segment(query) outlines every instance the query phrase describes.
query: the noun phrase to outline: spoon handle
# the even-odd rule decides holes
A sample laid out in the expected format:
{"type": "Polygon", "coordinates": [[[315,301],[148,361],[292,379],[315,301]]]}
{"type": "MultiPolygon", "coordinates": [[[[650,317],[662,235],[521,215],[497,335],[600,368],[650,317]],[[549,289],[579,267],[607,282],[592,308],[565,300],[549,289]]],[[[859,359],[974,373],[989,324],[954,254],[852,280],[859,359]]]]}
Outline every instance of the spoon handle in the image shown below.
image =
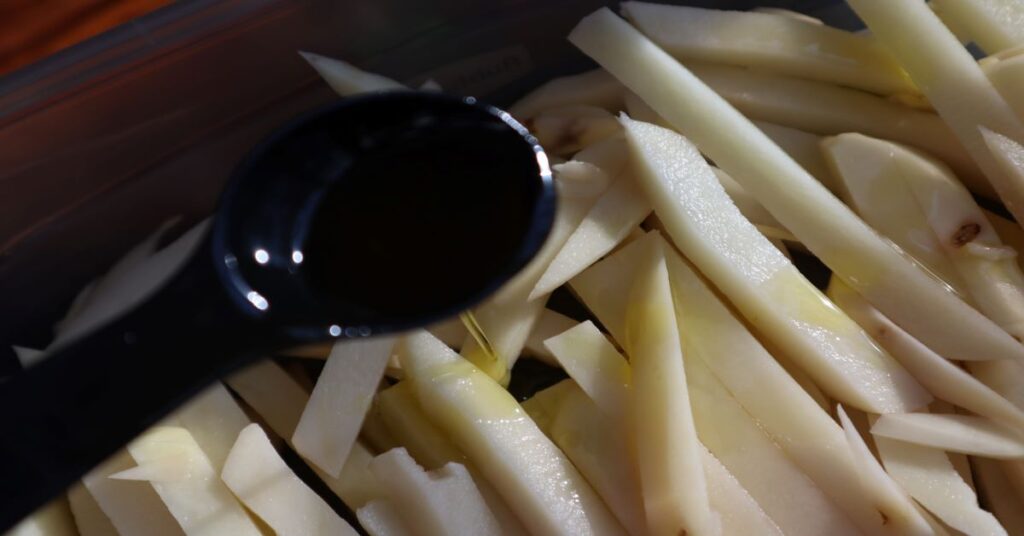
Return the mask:
{"type": "Polygon", "coordinates": [[[134,310],[100,328],[56,350],[39,363],[0,383],[0,499],[0,534],[68,487],[69,485],[219,375],[240,364],[259,347],[267,347],[267,330],[252,329],[254,321],[248,318],[230,301],[208,259],[197,254],[164,288],[134,310]]]}

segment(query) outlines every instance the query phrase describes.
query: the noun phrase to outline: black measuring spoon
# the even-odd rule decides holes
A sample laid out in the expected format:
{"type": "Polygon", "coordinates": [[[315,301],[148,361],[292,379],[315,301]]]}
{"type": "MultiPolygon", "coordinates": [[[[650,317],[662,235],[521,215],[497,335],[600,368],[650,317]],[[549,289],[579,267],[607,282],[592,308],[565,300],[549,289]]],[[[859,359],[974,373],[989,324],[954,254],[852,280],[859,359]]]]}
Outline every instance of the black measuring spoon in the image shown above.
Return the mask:
{"type": "Polygon", "coordinates": [[[444,94],[400,91],[352,97],[297,119],[255,148],[236,170],[222,197],[210,231],[185,265],[154,295],[119,318],[50,352],[46,359],[0,384],[0,532],[13,525],[216,378],[258,357],[294,345],[347,337],[363,337],[417,327],[454,315],[483,299],[527,264],[544,243],[554,218],[555,196],[546,156],[524,127],[498,109],[444,94]]]}

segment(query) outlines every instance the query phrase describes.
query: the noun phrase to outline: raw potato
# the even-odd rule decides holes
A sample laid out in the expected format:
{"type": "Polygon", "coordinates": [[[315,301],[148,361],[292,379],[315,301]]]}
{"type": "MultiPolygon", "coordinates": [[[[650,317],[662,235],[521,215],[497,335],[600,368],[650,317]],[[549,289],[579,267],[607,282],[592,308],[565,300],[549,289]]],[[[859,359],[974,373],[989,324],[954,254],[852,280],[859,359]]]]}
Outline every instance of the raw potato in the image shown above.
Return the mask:
{"type": "Polygon", "coordinates": [[[614,112],[621,108],[622,96],[622,86],[600,69],[575,75],[556,78],[535,89],[508,109],[511,115],[521,121],[528,120],[545,110],[570,105],[590,105],[614,112]]]}
{"type": "Polygon", "coordinates": [[[692,534],[698,536],[716,534],[718,530],[708,502],[706,482],[700,460],[699,446],[688,394],[679,335],[676,324],[663,248],[660,242],[650,240],[648,253],[642,256],[630,292],[626,316],[625,347],[631,363],[633,389],[630,407],[635,436],[636,458],[640,471],[647,523],[653,534],[692,534]]]}
{"type": "Polygon", "coordinates": [[[380,392],[377,399],[377,405],[383,421],[398,443],[408,450],[416,461],[428,469],[437,469],[453,462],[465,466],[492,513],[497,519],[504,534],[513,535],[526,534],[526,530],[494,488],[480,472],[437,426],[432,423],[417,403],[412,383],[408,381],[403,381],[380,392]]]}
{"type": "MultiPolygon", "coordinates": [[[[286,372],[272,360],[264,360],[238,372],[228,378],[227,382],[239,395],[267,424],[277,436],[287,441],[293,436],[297,425],[309,398],[309,394],[286,372]]],[[[367,469],[367,465],[372,456],[362,444],[356,441],[338,479],[333,477],[312,464],[312,468],[332,491],[353,509],[380,495],[379,485],[367,469]]]]}
{"type": "Polygon", "coordinates": [[[594,325],[591,321],[587,321],[543,342],[565,370],[608,417],[614,422],[623,423],[631,395],[631,373],[630,366],[618,351],[594,325]]]}
{"type": "Polygon", "coordinates": [[[356,531],[333,511],[321,498],[296,476],[280,457],[259,425],[252,424],[242,431],[228,457],[221,476],[233,493],[280,536],[300,536],[357,535],[356,531]]]}
{"type": "Polygon", "coordinates": [[[815,288],[740,214],[694,146],[680,135],[657,126],[623,119],[641,183],[674,242],[733,302],[754,325],[796,360],[834,398],[876,413],[902,412],[927,404],[931,397],[893,359],[878,348],[860,327],[838,310],[815,288]]]}
{"type": "MultiPolygon", "coordinates": [[[[189,433],[183,428],[158,426],[148,431],[128,445],[128,451],[138,464],[138,473],[143,476],[152,468],[152,476],[147,478],[187,536],[217,536],[225,534],[244,536],[261,536],[261,532],[229,490],[219,478],[215,468],[189,433]]],[[[127,478],[130,470],[122,473],[127,478]]],[[[119,478],[115,475],[109,478],[119,478]]]]}
{"type": "Polygon", "coordinates": [[[875,458],[841,406],[837,406],[837,414],[848,443],[861,469],[858,480],[867,493],[880,501],[876,506],[883,523],[890,526],[899,534],[914,535],[930,535],[936,533],[923,515],[919,512],[909,496],[885,471],[875,458]]]}
{"type": "Polygon", "coordinates": [[[889,475],[918,502],[949,526],[966,534],[989,535],[1006,535],[1005,531],[992,514],[981,509],[974,491],[960,476],[947,456],[942,451],[877,436],[875,442],[881,461],[889,475]]]}
{"type": "Polygon", "coordinates": [[[58,497],[23,520],[9,531],[5,532],[5,536],[79,536],[76,528],[67,501],[64,497],[58,497]]]}
{"type": "MultiPolygon", "coordinates": [[[[546,269],[601,194],[600,190],[593,191],[587,195],[565,195],[563,187],[558,184],[559,200],[553,225],[545,244],[529,264],[483,304],[474,308],[473,313],[495,356],[483,349],[473,337],[467,337],[460,353],[475,366],[503,384],[507,384],[509,372],[520,354],[533,327],[544,309],[547,296],[529,300],[527,298],[546,269]]],[[[600,161],[604,158],[615,161],[616,143],[603,145],[602,151],[592,155],[600,161]]]]}
{"type": "Polygon", "coordinates": [[[524,346],[524,353],[553,366],[559,366],[555,357],[543,343],[548,339],[555,336],[576,325],[578,321],[550,309],[545,309],[537,321],[524,346]]]}
{"type": "Polygon", "coordinates": [[[993,149],[982,136],[982,129],[990,130],[1019,141],[1024,141],[1024,125],[996,90],[971,55],[923,2],[889,2],[882,0],[848,0],[849,4],[883,45],[887,47],[925,94],[943,119],[952,128],[997,192],[1009,211],[1020,221],[1024,221],[1024,167],[1007,168],[999,163],[993,149]]]}
{"type": "Polygon", "coordinates": [[[118,534],[117,530],[113,525],[109,518],[102,510],[83,483],[79,482],[70,488],[67,495],[70,508],[74,518],[74,522],[80,536],[109,536],[118,534]]]}
{"type": "Polygon", "coordinates": [[[82,477],[83,483],[102,510],[108,517],[120,536],[181,536],[185,534],[149,482],[116,480],[108,477],[113,474],[132,468],[136,465],[132,457],[123,449],[82,477]]]}
{"type": "Polygon", "coordinates": [[[197,395],[171,416],[170,421],[184,428],[189,432],[212,463],[215,470],[219,472],[240,431],[250,424],[250,420],[221,382],[216,382],[197,395]]]}
{"type": "MultiPolygon", "coordinates": [[[[883,198],[909,197],[907,203],[921,207],[916,211],[902,209],[899,213],[905,227],[925,227],[934,240],[928,241],[927,234],[915,233],[911,236],[889,236],[905,249],[926,243],[910,251],[915,257],[919,253],[936,253],[948,262],[927,258],[926,264],[944,278],[957,288],[965,290],[980,310],[1018,340],[1024,340],[1024,275],[1016,261],[1017,252],[1004,246],[983,212],[968,192],[942,164],[898,145],[853,134],[838,136],[829,145],[828,151],[834,156],[846,150],[857,163],[856,169],[852,161],[848,161],[842,174],[880,183],[875,185],[875,194],[862,199],[860,214],[870,211],[875,214],[882,211],[867,208],[872,201],[877,206],[884,204],[883,198]],[[878,170],[874,177],[869,171],[859,173],[855,170],[878,170]],[[902,181],[905,191],[891,189],[900,187],[902,181]]],[[[881,231],[874,217],[866,221],[881,231]]],[[[1000,356],[975,356],[976,359],[992,359],[1000,356]]]]}
{"type": "Polygon", "coordinates": [[[819,489],[766,433],[752,416],[740,405],[711,372],[703,360],[717,359],[717,354],[699,355],[703,349],[696,340],[705,334],[681,316],[678,321],[682,338],[688,386],[699,438],[711,453],[720,461],[759,504],[785,534],[813,536],[824,534],[836,535],[845,534],[852,535],[862,533],[849,517],[819,489]]]}
{"type": "Polygon", "coordinates": [[[618,176],[610,187],[604,192],[578,226],[569,237],[531,292],[528,299],[535,299],[540,296],[547,295],[609,252],[617,245],[650,214],[651,208],[636,180],[629,171],[618,176]]]}
{"type": "Polygon", "coordinates": [[[361,526],[372,536],[413,536],[414,534],[404,523],[396,506],[389,501],[380,498],[358,509],[356,513],[361,526]]]}
{"type": "Polygon", "coordinates": [[[1024,458],[1024,439],[1017,432],[995,424],[984,418],[966,415],[946,414],[911,413],[883,415],[875,422],[871,429],[872,434],[949,451],[994,458],[1011,459],[1024,458]]]}
{"type": "Polygon", "coordinates": [[[405,86],[391,79],[359,69],[346,62],[307,52],[298,53],[310,64],[331,88],[342,97],[373,91],[396,90],[407,89],[405,86]]]}
{"type": "Polygon", "coordinates": [[[939,356],[897,326],[869,304],[859,295],[839,280],[833,277],[828,287],[828,296],[845,312],[865,329],[931,392],[942,399],[975,413],[1020,430],[1024,430],[1024,412],[998,393],[954,364],[939,356]]]}
{"type": "Polygon", "coordinates": [[[751,120],[766,121],[816,134],[833,135],[851,131],[908,144],[941,158],[948,163],[973,191],[985,197],[996,199],[995,191],[948,126],[933,112],[914,108],[859,91],[806,80],[800,80],[720,65],[692,63],[687,66],[699,79],[751,120]]]}
{"type": "Polygon", "coordinates": [[[976,43],[990,55],[1024,43],[1024,5],[1017,0],[932,0],[930,5],[945,22],[955,21],[957,27],[963,31],[966,38],[976,43]]]}
{"type": "Polygon", "coordinates": [[[501,535],[501,529],[464,466],[454,463],[449,463],[429,473],[419,466],[404,449],[398,448],[380,455],[370,462],[370,469],[385,488],[390,502],[398,507],[408,526],[416,527],[416,532],[424,534],[450,534],[501,535]]]}
{"type": "Polygon", "coordinates": [[[368,408],[390,358],[395,339],[388,337],[376,337],[365,340],[356,339],[341,341],[335,344],[298,423],[292,441],[297,451],[333,477],[338,477],[351,448],[358,435],[368,408]]]}
{"type": "Polygon", "coordinates": [[[883,240],[729,104],[686,69],[606,8],[586,17],[570,34],[570,40],[618,77],[682,133],[689,135],[703,151],[758,199],[783,225],[797,236],[805,246],[903,328],[945,356],[956,359],[981,352],[1024,360],[1024,347],[975,310],[963,303],[883,240]]]}
{"type": "Polygon", "coordinates": [[[444,430],[483,473],[530,530],[547,534],[623,534],[622,528],[590,486],[565,457],[543,434],[510,395],[500,385],[427,333],[421,332],[404,337],[398,347],[403,366],[412,381],[420,403],[433,422],[444,430]]]}
{"type": "Polygon", "coordinates": [[[817,135],[794,128],[763,121],[755,121],[754,123],[767,136],[803,168],[833,193],[838,195],[838,182],[832,174],[825,160],[821,150],[822,137],[817,135]]]}
{"type": "Polygon", "coordinates": [[[815,24],[776,14],[720,10],[637,2],[624,2],[621,9],[624,15],[665,51],[682,61],[706,61],[760,69],[781,74],[839,84],[881,94],[918,92],[889,52],[869,37],[823,25],[819,22],[815,24]]]}
{"type": "Polygon", "coordinates": [[[1009,534],[1013,536],[1024,534],[1024,511],[1020,507],[1020,492],[1014,488],[1001,467],[1004,462],[976,457],[972,457],[971,462],[978,485],[979,493],[988,509],[993,512],[996,517],[1009,534]]]}
{"type": "Polygon", "coordinates": [[[528,122],[529,128],[548,154],[563,155],[574,153],[585,147],[615,135],[620,129],[613,115],[601,108],[584,105],[572,105],[543,111],[528,122]]]}
{"type": "Polygon", "coordinates": [[[626,441],[625,422],[611,420],[573,380],[566,380],[537,394],[523,404],[524,408],[545,433],[568,457],[601,496],[614,514],[631,535],[640,536],[647,533],[639,476],[626,441]]]}
{"type": "Polygon", "coordinates": [[[980,64],[989,80],[1009,106],[1014,110],[1018,118],[1024,119],[1024,98],[1018,89],[1024,81],[1024,55],[1020,55],[1021,49],[1017,48],[1011,51],[1013,54],[1005,58],[999,58],[992,56],[984,59],[980,64]]]}
{"type": "Polygon", "coordinates": [[[962,296],[970,299],[961,276],[950,262],[937,237],[929,225],[923,207],[919,204],[905,176],[916,159],[924,158],[910,153],[907,148],[892,143],[855,133],[847,133],[823,140],[821,148],[840,185],[837,195],[874,229],[893,242],[962,296]]]}

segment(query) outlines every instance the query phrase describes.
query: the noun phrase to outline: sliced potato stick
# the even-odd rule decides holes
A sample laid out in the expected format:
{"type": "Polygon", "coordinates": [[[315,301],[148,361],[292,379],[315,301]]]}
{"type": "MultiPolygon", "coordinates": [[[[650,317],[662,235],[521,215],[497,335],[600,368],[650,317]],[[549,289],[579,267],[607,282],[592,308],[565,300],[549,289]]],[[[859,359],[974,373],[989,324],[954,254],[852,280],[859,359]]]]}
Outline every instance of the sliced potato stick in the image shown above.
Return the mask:
{"type": "Polygon", "coordinates": [[[1018,118],[1024,118],[1024,99],[1021,95],[1019,89],[1024,81],[1024,57],[1018,53],[1006,58],[989,57],[981,65],[988,79],[1017,115],[1018,118]]]}
{"type": "Polygon", "coordinates": [[[67,495],[70,508],[79,536],[107,536],[119,534],[113,525],[108,516],[104,513],[83,483],[78,482],[69,489],[67,495]]]}
{"type": "Polygon", "coordinates": [[[1024,125],[996,90],[971,55],[924,2],[888,2],[876,0],[849,0],[848,3],[884,46],[889,49],[957,135],[1010,211],[1019,221],[1024,219],[1024,167],[1003,167],[994,149],[982,136],[982,127],[1018,141],[1024,141],[1024,125]]]}
{"type": "Polygon", "coordinates": [[[858,132],[907,144],[929,152],[947,162],[973,191],[986,197],[995,198],[995,191],[948,126],[935,113],[914,108],[859,91],[806,80],[787,78],[728,66],[692,63],[687,66],[700,80],[750,119],[769,122],[823,135],[832,135],[848,132],[858,132]]]}
{"type": "Polygon", "coordinates": [[[631,361],[633,387],[630,408],[635,436],[636,461],[639,467],[647,523],[653,534],[681,534],[708,535],[716,532],[708,500],[706,483],[700,459],[700,450],[688,393],[679,333],[677,328],[663,246],[659,241],[650,241],[649,252],[641,256],[632,285],[626,317],[625,347],[631,361]]]}
{"type": "Polygon", "coordinates": [[[5,533],[5,536],[80,536],[65,497],[58,497],[31,514],[5,533]]]}
{"type": "Polygon", "coordinates": [[[629,365],[624,358],[590,320],[544,341],[544,345],[550,350],[559,363],[598,407],[615,422],[624,422],[625,416],[631,395],[631,373],[629,365]]]}
{"type": "Polygon", "coordinates": [[[590,486],[566,458],[537,427],[512,397],[493,380],[425,331],[405,336],[398,345],[404,371],[413,383],[421,407],[435,423],[449,434],[457,445],[490,481],[529,530],[550,534],[623,534],[623,529],[590,486]]]}
{"type": "Polygon", "coordinates": [[[801,534],[809,536],[824,534],[860,534],[858,527],[839,506],[830,500],[799,467],[769,436],[754,419],[733,397],[711,372],[704,360],[715,360],[718,354],[700,355],[706,347],[696,340],[707,335],[688,321],[688,315],[678,319],[682,338],[689,394],[692,401],[695,423],[700,440],[743,486],[785,534],[801,534]]]}
{"type": "MultiPolygon", "coordinates": [[[[911,153],[909,149],[896,144],[855,133],[847,133],[823,140],[822,149],[830,166],[841,184],[838,195],[870,225],[893,242],[966,299],[971,299],[961,275],[952,264],[930,223],[925,205],[918,202],[913,189],[906,177],[909,173],[926,172],[919,167],[924,156],[911,153]]],[[[960,222],[956,215],[948,215],[949,219],[960,222]]]]}
{"type": "Polygon", "coordinates": [[[949,451],[1001,459],[1017,459],[1024,458],[1024,439],[1018,433],[980,417],[952,414],[907,413],[883,415],[874,423],[871,429],[872,434],[949,451]]]}
{"type": "MultiPolygon", "coordinates": [[[[626,438],[624,422],[611,420],[578,385],[569,379],[548,389],[555,397],[549,397],[543,410],[548,414],[536,420],[543,430],[568,457],[593,486],[629,533],[638,536],[647,533],[639,476],[632,458],[626,438]]],[[[539,407],[527,401],[524,406],[532,418],[539,407]]]]}
{"type": "Polygon", "coordinates": [[[216,382],[194,397],[172,415],[171,419],[189,432],[209,459],[215,470],[219,472],[237,436],[251,421],[221,382],[216,382]]]}
{"type": "Polygon", "coordinates": [[[526,342],[523,351],[527,355],[538,359],[552,366],[559,366],[558,362],[548,348],[544,345],[544,341],[559,334],[576,325],[578,321],[550,309],[545,309],[537,321],[526,342]]]}
{"type": "Polygon", "coordinates": [[[954,364],[939,356],[894,324],[858,294],[836,278],[832,278],[828,290],[828,296],[841,308],[864,328],[931,392],[942,399],[973,412],[1018,429],[1024,430],[1024,412],[995,391],[954,364]]]}
{"type": "Polygon", "coordinates": [[[763,121],[755,121],[754,123],[767,136],[803,168],[833,193],[838,195],[837,181],[830,171],[822,153],[821,146],[822,137],[817,135],[794,128],[763,121]]]}
{"type": "Polygon", "coordinates": [[[242,502],[280,536],[322,535],[357,535],[356,531],[344,520],[335,513],[327,503],[294,474],[277,453],[266,434],[256,423],[244,429],[230,452],[222,473],[223,481],[242,502]]]}
{"type": "Polygon", "coordinates": [[[83,478],[84,485],[121,536],[179,536],[185,534],[152,486],[148,482],[117,480],[108,477],[113,474],[130,469],[136,465],[127,451],[121,450],[88,473],[83,478]]]}
{"type": "Polygon", "coordinates": [[[358,69],[352,65],[343,61],[308,52],[299,52],[303,59],[308,62],[334,91],[343,97],[365,92],[378,91],[408,89],[404,85],[386,77],[358,69]]]}
{"type": "Polygon", "coordinates": [[[677,129],[691,136],[704,151],[748,190],[813,253],[906,330],[942,354],[954,359],[981,353],[1024,359],[1024,346],[978,312],[970,308],[889,245],[755,127],[710,88],[621,19],[605,8],[585,18],[570,34],[570,40],[619,77],[677,129]]]}
{"type": "Polygon", "coordinates": [[[839,84],[882,94],[899,93],[916,93],[917,90],[890,53],[869,37],[779,14],[721,10],[630,1],[622,4],[623,15],[668,53],[683,61],[706,61],[761,69],[781,74],[839,84]]]}
{"type": "Polygon", "coordinates": [[[876,436],[875,441],[881,461],[887,472],[909,495],[950,527],[966,534],[979,534],[997,535],[1006,533],[992,514],[981,509],[974,491],[960,476],[945,453],[939,450],[876,436]]]}
{"type": "Polygon", "coordinates": [[[567,155],[578,151],[583,148],[615,135],[620,128],[612,114],[601,108],[584,105],[574,105],[546,110],[527,121],[529,128],[547,152],[557,155],[567,155]]]}
{"type": "Polygon", "coordinates": [[[451,534],[498,535],[503,534],[501,528],[485,502],[465,467],[456,463],[448,463],[438,469],[427,472],[415,462],[405,449],[398,448],[379,455],[370,463],[370,469],[386,489],[389,499],[400,511],[408,526],[416,527],[416,531],[425,534],[451,534]]]}
{"type": "Polygon", "coordinates": [[[520,121],[528,120],[545,110],[570,105],[588,105],[602,108],[614,113],[620,109],[622,101],[622,86],[612,77],[602,70],[598,69],[579,74],[555,78],[534,90],[511,106],[508,111],[520,121]]]}
{"type": "Polygon", "coordinates": [[[1001,466],[1007,462],[976,457],[972,457],[971,462],[978,485],[979,494],[988,510],[992,512],[1010,535],[1015,536],[1024,533],[1024,509],[1020,509],[1021,499],[1020,492],[1011,485],[1001,466]]]}
{"type": "Polygon", "coordinates": [[[237,534],[243,536],[260,536],[261,532],[232,494],[231,490],[219,479],[213,465],[185,428],[157,426],[128,444],[128,451],[137,463],[141,475],[150,467],[154,468],[156,477],[150,483],[186,534],[190,536],[213,536],[227,534],[237,534]]]}
{"type": "Polygon", "coordinates": [[[944,22],[953,21],[967,39],[976,43],[990,55],[1024,43],[1024,5],[1015,0],[931,0],[931,6],[944,22]]]}
{"type": "Polygon", "coordinates": [[[403,381],[379,392],[377,400],[377,406],[384,423],[400,445],[406,448],[416,461],[428,469],[436,469],[453,462],[463,465],[469,473],[490,510],[497,519],[505,534],[510,535],[526,534],[526,530],[509,507],[480,472],[437,426],[432,423],[417,403],[411,382],[403,381]]]}
{"type": "Polygon", "coordinates": [[[927,535],[936,533],[925,517],[918,511],[911,498],[885,471],[862,438],[841,405],[837,407],[837,414],[848,443],[861,468],[858,480],[863,488],[871,495],[883,500],[876,507],[884,524],[894,527],[899,534],[912,534],[927,535]]]}
{"type": "Polygon", "coordinates": [[[368,340],[344,340],[335,344],[301,416],[291,441],[297,451],[324,471],[334,477],[339,476],[347,458],[351,447],[358,435],[368,408],[379,383],[383,376],[385,367],[392,354],[395,339],[388,337],[376,337],[368,340]]]}
{"type": "Polygon", "coordinates": [[[610,251],[650,214],[651,207],[632,173],[622,173],[601,196],[566,241],[562,248],[551,262],[527,298],[532,300],[550,293],[610,251]]]}
{"type": "Polygon", "coordinates": [[[378,499],[367,504],[358,509],[356,513],[361,526],[372,536],[415,536],[414,532],[408,528],[402,519],[399,510],[392,502],[385,499],[378,499]]]}

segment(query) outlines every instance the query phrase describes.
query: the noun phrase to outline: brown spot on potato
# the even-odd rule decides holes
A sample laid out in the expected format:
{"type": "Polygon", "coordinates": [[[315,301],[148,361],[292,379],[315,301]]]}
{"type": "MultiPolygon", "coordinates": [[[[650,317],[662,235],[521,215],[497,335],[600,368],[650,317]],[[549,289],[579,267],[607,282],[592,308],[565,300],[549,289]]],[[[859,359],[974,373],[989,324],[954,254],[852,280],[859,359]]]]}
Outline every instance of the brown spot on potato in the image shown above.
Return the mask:
{"type": "Polygon", "coordinates": [[[977,223],[965,223],[955,232],[952,238],[952,244],[956,247],[961,247],[975,239],[980,234],[981,226],[977,223]]]}
{"type": "Polygon", "coordinates": [[[879,510],[879,514],[881,515],[882,519],[882,523],[883,525],[887,525],[889,521],[889,516],[883,511],[879,510]]]}

